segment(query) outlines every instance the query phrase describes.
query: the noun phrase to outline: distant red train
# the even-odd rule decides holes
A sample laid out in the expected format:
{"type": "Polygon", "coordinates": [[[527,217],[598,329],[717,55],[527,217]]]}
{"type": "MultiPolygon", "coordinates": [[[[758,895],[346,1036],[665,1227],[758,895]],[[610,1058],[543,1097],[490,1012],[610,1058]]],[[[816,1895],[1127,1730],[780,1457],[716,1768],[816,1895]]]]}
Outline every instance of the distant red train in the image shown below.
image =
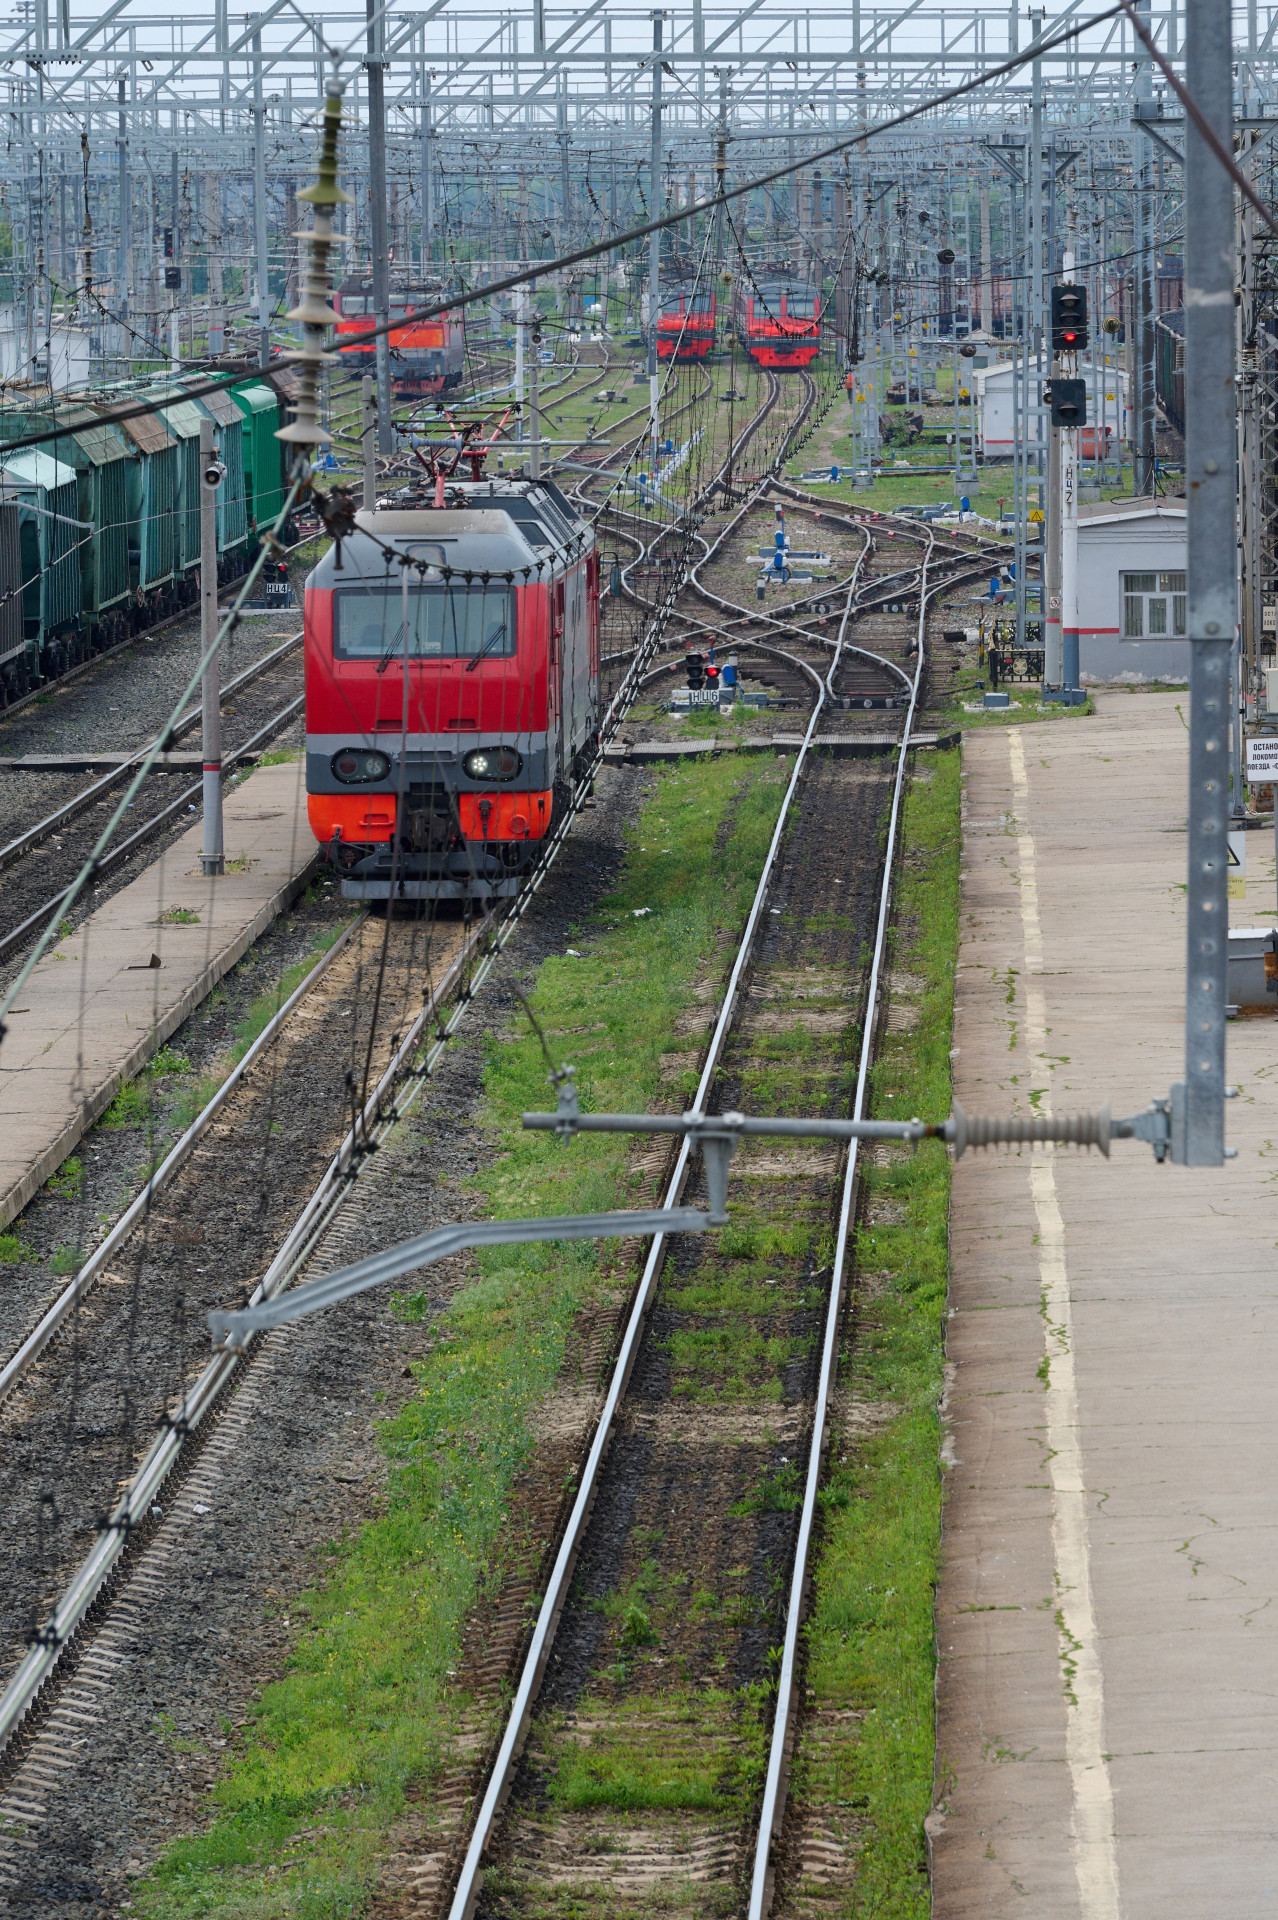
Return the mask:
{"type": "Polygon", "coordinates": [[[446,504],[360,513],[355,533],[323,558],[307,580],[305,599],[306,766],[309,822],[347,898],[487,899],[514,894],[570,797],[572,782],[588,762],[599,725],[599,562],[593,529],[550,481],[496,480],[447,484],[446,504]]]}
{"type": "Polygon", "coordinates": [[[716,322],[716,303],[714,290],[688,290],[661,294],[657,336],[657,355],[660,360],[702,360],[708,355],[715,344],[716,322]]]}
{"type": "Polygon", "coordinates": [[[807,367],[821,350],[821,298],[819,290],[805,283],[774,280],[760,282],[757,287],[747,279],[738,279],[734,295],[733,323],[737,336],[748,353],[758,364],[776,370],[807,367]]]}
{"type": "MultiPolygon", "coordinates": [[[[389,337],[392,388],[397,397],[410,398],[439,394],[456,387],[462,380],[465,358],[465,329],[462,317],[444,313],[418,322],[411,318],[418,309],[438,303],[438,289],[392,290],[388,318],[405,324],[392,326],[389,337]]],[[[342,364],[355,374],[374,371],[375,350],[372,344],[359,344],[361,334],[369,332],[376,309],[371,281],[352,280],[342,283],[334,296],[337,342],[342,364]]]]}

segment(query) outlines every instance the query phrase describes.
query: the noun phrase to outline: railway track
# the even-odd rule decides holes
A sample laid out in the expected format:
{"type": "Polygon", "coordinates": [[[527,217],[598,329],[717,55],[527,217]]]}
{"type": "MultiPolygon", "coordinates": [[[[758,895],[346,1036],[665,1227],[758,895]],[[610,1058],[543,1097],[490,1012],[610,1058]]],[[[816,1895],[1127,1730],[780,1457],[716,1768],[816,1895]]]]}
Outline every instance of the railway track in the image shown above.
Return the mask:
{"type": "MultiPolygon", "coordinates": [[[[0,1584],[0,1643],[7,1651],[0,1743],[13,1735],[107,1581],[127,1570],[155,1533],[155,1497],[179,1460],[187,1472],[211,1430],[203,1424],[239,1368],[208,1358],[204,1309],[225,1302],[227,1272],[264,1273],[266,1287],[304,1264],[390,1125],[385,1110],[433,1021],[445,1022],[466,968],[484,942],[482,923],[396,924],[390,932],[378,1030],[370,1032],[373,997],[365,985],[378,964],[384,929],[361,914],[310,972],[73,1279],[42,1304],[18,1337],[9,1305],[0,1378],[0,1501],[13,1518],[2,1547],[6,1577],[0,1584]],[[48,1527],[49,1479],[26,1463],[51,1458],[62,1463],[55,1485],[56,1530],[48,1527]],[[123,1488],[104,1524],[103,1497],[118,1483],[123,1488]],[[373,1068],[366,1098],[357,1097],[369,1053],[373,1068]],[[68,1420],[74,1422],[74,1447],[59,1442],[68,1420]],[[23,1658],[13,1656],[42,1622],[23,1658]],[[422,978],[434,983],[423,1005],[422,978]]],[[[7,1759],[7,1790],[0,1790],[0,1881],[13,1877],[32,1818],[22,1792],[24,1757],[49,1730],[45,1721],[21,1737],[7,1759]]]]}
{"type": "MultiPolygon", "coordinates": [[[[902,566],[903,546],[928,550],[931,582],[937,587],[962,584],[982,574],[1001,552],[978,538],[961,545],[937,539],[908,519],[878,513],[865,518],[837,511],[775,478],[766,491],[754,496],[715,541],[714,562],[754,575],[764,563],[755,557],[756,544],[771,536],[769,509],[773,495],[781,495],[789,511],[810,517],[817,535],[834,531],[857,536],[864,551],[856,559],[857,583],[854,612],[859,645],[845,645],[824,728],[828,732],[850,723],[832,719],[839,708],[852,713],[902,705],[908,680],[906,653],[896,645],[900,617],[918,609],[919,572],[917,563],[902,566]],[[730,535],[735,552],[721,552],[730,535]]],[[[744,609],[706,585],[702,574],[711,561],[709,553],[691,569],[687,589],[674,606],[666,672],[676,673],[678,651],[691,644],[754,650],[797,645],[808,660],[821,657],[806,651],[815,645],[828,651],[834,642],[831,630],[842,618],[840,599],[852,575],[834,576],[799,598],[772,603],[772,610],[744,609]],[[717,617],[709,619],[693,603],[698,600],[713,607],[717,617]]],[[[793,701],[796,687],[793,670],[779,680],[755,673],[751,684],[775,688],[793,701]]]]}
{"type": "MultiPolygon", "coordinates": [[[[550,1914],[570,1893],[594,1902],[693,1902],[698,1885],[734,1895],[759,1920],[774,1897],[773,1843],[784,1827],[785,1759],[797,1709],[803,1586],[843,1313],[857,1189],[856,1155],[803,1150],[739,1156],[732,1183],[736,1259],[747,1240],[748,1280],[712,1239],[651,1244],[612,1358],[597,1370],[598,1417],[564,1530],[535,1585],[545,1595],[519,1661],[512,1706],[490,1764],[451,1792],[454,1804],[478,1803],[431,1888],[420,1881],[421,1911],[455,1920],[550,1914]],[[666,1781],[674,1816],[566,1809],[556,1779],[628,1768],[666,1781]]],[[[836,683],[869,544],[846,586],[838,638],[822,669],[791,653],[814,695],[757,893],[736,952],[688,1015],[688,1037],[703,1033],[695,1109],[756,1108],[758,1091],[782,1066],[787,1092],[810,1115],[862,1117],[878,1011],[909,736],[923,678],[930,536],[923,539],[908,691],[894,752],[866,762],[821,753],[823,715],[836,683]],[[802,1039],[801,1068],[789,1052],[802,1039]]],[[[659,1206],[705,1202],[685,1142],[661,1171],[659,1206]]]]}
{"type": "Polygon", "coordinates": [[[208,1419],[251,1362],[223,1353],[195,1372],[207,1306],[224,1302],[226,1272],[263,1273],[253,1297],[272,1293],[310,1265],[332,1264],[380,1167],[374,1151],[413,1110],[463,1018],[537,897],[589,792],[597,764],[588,771],[529,886],[497,922],[438,922],[430,961],[420,951],[421,925],[385,928],[389,966],[380,1026],[371,1036],[363,976],[373,963],[371,923],[361,922],[290,1000],[244,1070],[207,1107],[74,1280],[7,1328],[0,1344],[0,1498],[13,1517],[3,1618],[11,1665],[0,1707],[0,1744],[9,1742],[0,1790],[0,1874],[13,1885],[47,1811],[48,1784],[83,1744],[83,1681],[119,1629],[111,1595],[146,1580],[165,1517],[156,1497],[170,1475],[195,1473],[217,1424],[208,1419]],[[370,1043],[377,1081],[361,1106],[354,1093],[370,1043]],[[61,1463],[58,1479],[28,1470],[33,1460],[61,1463]],[[59,1679],[63,1655],[76,1642],[75,1674],[59,1679]],[[106,1522],[100,1518],[105,1490],[120,1488],[106,1522]]]}

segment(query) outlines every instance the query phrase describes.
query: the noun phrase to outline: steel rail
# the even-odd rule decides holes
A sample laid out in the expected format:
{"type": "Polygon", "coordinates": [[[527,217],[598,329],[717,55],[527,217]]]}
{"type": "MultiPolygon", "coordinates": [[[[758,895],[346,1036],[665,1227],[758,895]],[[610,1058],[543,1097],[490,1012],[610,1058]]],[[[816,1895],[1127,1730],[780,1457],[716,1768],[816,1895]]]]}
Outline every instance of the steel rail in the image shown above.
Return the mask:
{"type": "MultiPolygon", "coordinates": [[[[860,645],[845,641],[842,624],[838,640],[833,643],[824,635],[813,632],[799,623],[764,614],[755,614],[754,618],[762,624],[798,635],[824,646],[834,645],[855,653],[896,675],[908,688],[910,676],[897,664],[860,645]]],[[[736,604],[724,599],[705,586],[699,578],[700,568],[707,564],[714,551],[734,528],[743,516],[758,501],[752,500],[746,504],[728,525],[705,558],[690,570],[690,578],[694,591],[716,606],[726,609],[736,604]]],[[[852,576],[854,582],[869,551],[868,540],[852,576]]],[[[853,611],[858,613],[864,610],[859,602],[853,611]]],[[[761,492],[768,490],[766,483],[761,492]]]]}
{"type": "MultiPolygon", "coordinates": [[[[100,874],[109,872],[124,861],[144,841],[203,793],[202,781],[186,789],[127,837],[100,856],[95,871],[100,874]]],[[[0,960],[27,937],[38,925],[47,921],[65,900],[69,889],[65,889],[37,909],[16,927],[0,937],[0,960]]],[[[236,751],[238,757],[250,754],[281,730],[305,703],[303,694],[297,696],[236,751]]],[[[149,747],[142,750],[142,755],[150,751],[149,747]]]]}
{"type": "MultiPolygon", "coordinates": [[[[645,437],[643,430],[622,441],[615,450],[609,451],[607,460],[573,487],[572,496],[580,505],[594,508],[596,520],[604,511],[614,511],[609,500],[624,471],[611,473],[612,463],[625,460],[642,442],[645,437]],[[603,501],[590,500],[584,491],[591,479],[610,478],[614,481],[603,501]]],[[[696,370],[706,375],[706,384],[699,392],[691,395],[665,415],[667,424],[707,399],[713,390],[713,378],[708,369],[698,363],[696,370]]],[[[648,417],[648,409],[644,404],[624,414],[608,429],[610,433],[630,420],[648,417]]],[[[574,448],[580,448],[585,442],[574,442],[574,448]]]]}
{"type": "MultiPolygon", "coordinates": [[[[634,654],[631,665],[613,695],[600,727],[601,749],[619,724],[621,715],[631,704],[649,663],[658,650],[668,621],[674,614],[674,600],[686,584],[687,574],[673,584],[664,603],[650,601],[631,586],[627,577],[681,523],[677,520],[667,524],[657,523],[661,530],[651,542],[643,543],[635,534],[628,535],[639,547],[639,552],[622,572],[623,587],[637,605],[648,608],[654,617],[651,628],[634,654]]],[[[784,437],[775,459],[783,459],[788,441],[801,425],[812,402],[815,390],[809,382],[809,397],[784,437]]],[[[780,393],[779,383],[772,377],[767,397],[753,425],[764,419],[776,404],[780,393]]],[[[693,510],[706,499],[716,483],[712,481],[693,499],[693,510]]],[[[693,537],[706,545],[700,533],[693,537]]],[[[743,442],[747,428],[735,446],[743,442]]],[[[648,514],[634,517],[650,520],[648,514]]],[[[730,450],[724,464],[733,456],[730,450]]],[[[714,391],[712,380],[707,391],[714,391]]]]}
{"type": "MultiPolygon", "coordinates": [[[[678,527],[678,520],[660,531],[656,539],[646,545],[630,532],[620,534],[640,550],[622,571],[623,590],[636,604],[657,615],[656,621],[639,645],[608,657],[612,659],[631,658],[631,665],[621,681],[601,727],[601,739],[609,737],[618,722],[612,720],[613,709],[631,704],[639,687],[650,677],[646,667],[661,647],[665,628],[671,618],[688,619],[673,604],[690,576],[675,584],[665,603],[660,605],[637,592],[626,577],[654,550],[666,532],[678,527]]],[[[723,472],[750,435],[776,405],[780,396],[780,382],[769,372],[769,390],[762,408],[732,444],[717,474],[695,498],[693,506],[701,505],[711,496],[723,472]]],[[[805,373],[806,398],[794,421],[787,428],[774,459],[774,466],[784,459],[789,445],[811,411],[817,396],[815,384],[805,373]]],[[[711,548],[699,533],[693,535],[707,551],[699,565],[704,565],[725,536],[768,489],[769,475],[763,476],[711,548]]],[[[858,559],[849,580],[855,582],[864,553],[858,559]]],[[[648,514],[634,516],[649,521],[648,514]]],[[[581,497],[581,487],[575,490],[581,497]]]]}
{"type": "MultiPolygon", "coordinates": [[[[837,1361],[848,1249],[857,1194],[858,1141],[850,1140],[841,1196],[837,1238],[829,1291],[803,1499],[799,1519],[763,1796],[760,1810],[747,1920],[766,1920],[775,1887],[771,1853],[783,1819],[788,1782],[790,1725],[794,1707],[807,1564],[815,1519],[827,1423],[837,1361]]],[[[922,681],[928,600],[927,573],[933,542],[930,538],[921,566],[915,672],[895,769],[875,934],[852,1113],[854,1120],[863,1118],[873,1054],[909,747],[922,681]]]]}
{"type": "MultiPolygon", "coordinates": [[[[749,512],[758,505],[772,486],[778,484],[774,476],[766,476],[708,546],[705,555],[690,571],[689,577],[694,591],[713,605],[734,614],[733,625],[745,620],[776,628],[821,645],[845,646],[895,673],[908,684],[908,677],[897,665],[866,649],[845,641],[847,620],[858,591],[857,583],[870,547],[870,532],[862,527],[866,543],[849,576],[833,589],[846,591],[849,597],[835,643],[795,621],[786,621],[766,614],[754,613],[713,593],[699,578],[700,569],[707,565],[749,512]]],[[[815,383],[808,379],[809,398],[791,430],[796,432],[816,399],[815,383]]],[[[676,613],[675,617],[690,618],[676,613]]]]}
{"type": "Polygon", "coordinates": [[[124,1213],[31,1332],[0,1368],[0,1404],[48,1345],[68,1317],[93,1286],[140,1219],[190,1159],[195,1147],[231,1096],[279,1034],[293,1012],[342,953],[368,916],[366,908],[353,919],[273,1016],[265,1028],[175,1144],[124,1213]]]}
{"type": "MultiPolygon", "coordinates": [[[[657,1233],[653,1239],[632,1302],[608,1388],[579,1482],[574,1504],[550,1574],[499,1747],[475,1820],[447,1920],[470,1920],[480,1889],[483,1859],[510,1786],[567,1593],[620,1404],[631,1375],[655,1285],[665,1257],[666,1235],[657,1233]]],[[[709,1045],[692,1106],[703,1109],[735,1015],[740,988],[766,902],[794,796],[800,784],[825,700],[825,684],[813,668],[795,659],[816,684],[817,697],[789,779],[709,1045]]],[[[660,1209],[671,1213],[679,1206],[693,1149],[685,1134],[660,1209]]]]}
{"type": "MultiPolygon", "coordinates": [[[[816,668],[796,655],[776,645],[757,638],[746,638],[733,643],[742,647],[764,652],[819,679],[816,668]]],[[[642,678],[642,684],[646,684],[663,675],[669,675],[678,672],[677,662],[663,660],[658,666],[649,668],[642,678]]]]}
{"type": "MultiPolygon", "coordinates": [[[[791,603],[791,612],[798,614],[815,614],[819,618],[829,617],[819,612],[820,604],[825,601],[837,602],[846,591],[853,574],[848,574],[828,581],[815,592],[791,603]]],[[[697,622],[692,615],[683,614],[676,615],[689,623],[693,631],[684,636],[685,640],[753,624],[766,620],[769,616],[744,610],[717,629],[705,621],[697,622]]],[[[850,522],[849,529],[860,533],[868,540],[871,530],[859,522],[850,522]]],[[[819,521],[822,515],[801,504],[799,510],[808,513],[819,521]]],[[[774,477],[773,485],[777,487],[781,483],[774,477]]]]}
{"type": "MultiPolygon", "coordinates": [[[[70,823],[102,793],[131,771],[165,739],[177,740],[192,730],[201,720],[201,708],[190,708],[164,735],[154,737],[105,775],[0,849],[0,872],[60,827],[70,823]]],[[[227,682],[220,692],[223,700],[260,677],[298,645],[304,639],[304,632],[300,631],[227,682]]],[[[21,765],[5,771],[22,772],[21,765]]]]}

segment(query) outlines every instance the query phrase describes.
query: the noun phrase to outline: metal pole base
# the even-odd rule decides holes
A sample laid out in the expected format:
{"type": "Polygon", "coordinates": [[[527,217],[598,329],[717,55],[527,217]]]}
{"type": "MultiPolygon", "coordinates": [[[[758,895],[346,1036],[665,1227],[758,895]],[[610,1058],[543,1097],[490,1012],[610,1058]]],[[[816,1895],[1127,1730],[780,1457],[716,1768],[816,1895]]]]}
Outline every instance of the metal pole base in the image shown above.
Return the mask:
{"type": "Polygon", "coordinates": [[[224,855],[218,854],[214,855],[201,855],[202,874],[207,877],[215,877],[223,875],[225,871],[225,864],[224,855]]]}

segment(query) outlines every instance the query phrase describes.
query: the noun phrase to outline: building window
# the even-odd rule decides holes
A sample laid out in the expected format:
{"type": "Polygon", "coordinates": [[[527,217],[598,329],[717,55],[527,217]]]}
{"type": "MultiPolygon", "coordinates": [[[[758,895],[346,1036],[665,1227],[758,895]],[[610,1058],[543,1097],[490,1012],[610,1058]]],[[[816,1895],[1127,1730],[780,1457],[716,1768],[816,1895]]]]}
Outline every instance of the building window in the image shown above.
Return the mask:
{"type": "Polygon", "coordinates": [[[1182,571],[1127,573],[1121,575],[1123,602],[1123,639],[1170,638],[1185,637],[1187,630],[1186,595],[1186,573],[1182,571]]]}

